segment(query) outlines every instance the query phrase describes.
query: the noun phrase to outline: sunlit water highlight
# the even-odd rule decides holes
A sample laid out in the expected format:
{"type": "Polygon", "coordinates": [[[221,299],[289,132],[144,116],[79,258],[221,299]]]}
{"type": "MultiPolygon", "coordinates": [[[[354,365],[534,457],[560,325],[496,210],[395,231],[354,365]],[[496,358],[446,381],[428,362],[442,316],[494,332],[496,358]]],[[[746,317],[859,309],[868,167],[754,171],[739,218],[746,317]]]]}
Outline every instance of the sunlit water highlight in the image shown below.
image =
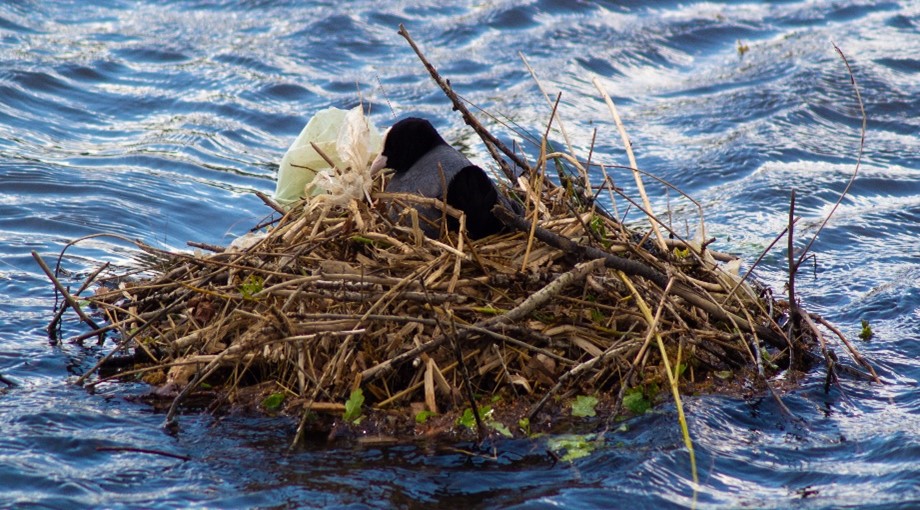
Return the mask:
{"type": "MultiPolygon", "coordinates": [[[[870,320],[877,338],[859,345],[888,383],[880,387],[844,380],[845,392],[823,393],[823,371],[817,370],[784,401],[805,423],[786,420],[772,400],[694,397],[685,402],[701,474],[698,507],[761,508],[915,507],[920,504],[920,346],[920,257],[920,5],[914,2],[804,1],[774,2],[467,2],[448,7],[432,2],[109,2],[4,2],[0,8],[0,372],[18,385],[0,392],[0,506],[69,507],[412,507],[678,507],[694,503],[688,460],[669,404],[608,436],[607,447],[573,464],[553,464],[540,441],[501,442],[494,462],[421,446],[330,448],[324,445],[287,455],[293,424],[285,419],[185,416],[177,438],[162,432],[162,416],[124,398],[144,388],[108,385],[92,396],[69,382],[92,365],[104,349],[48,345],[44,331],[53,307],[50,286],[31,258],[30,249],[52,258],[71,239],[106,230],[165,248],[184,249],[188,240],[224,245],[268,214],[252,191],[271,192],[277,161],[312,113],[327,106],[352,107],[363,97],[379,127],[411,113],[428,116],[456,144],[484,162],[480,147],[395,30],[402,22],[462,96],[534,133],[542,132],[550,110],[518,55],[523,51],[550,94],[563,93],[560,110],[577,151],[586,155],[597,127],[596,161],[626,164],[617,133],[590,79],[596,75],[617,102],[642,167],[699,199],[718,248],[753,259],[785,225],[791,188],[798,192],[799,238],[812,234],[846,185],[855,163],[861,119],[845,67],[831,44],[836,43],[850,59],[869,117],[863,165],[854,186],[815,246],[817,277],[801,277],[798,288],[808,308],[829,318],[855,340],[861,319],[870,320]],[[96,451],[111,446],[151,448],[191,456],[188,462],[150,455],[96,451]]],[[[121,241],[101,237],[69,249],[65,264],[77,280],[100,261],[130,262],[132,249],[121,241]]],[[[677,229],[695,230],[695,212],[675,194],[651,185],[657,208],[674,207],[677,229]]],[[[758,274],[782,293],[784,252],[773,251],[758,274]]],[[[65,338],[85,331],[71,320],[64,325],[65,338]]],[[[630,190],[630,176],[619,173],[616,181],[630,190]]],[[[510,141],[522,137],[497,128],[510,141]]]]}

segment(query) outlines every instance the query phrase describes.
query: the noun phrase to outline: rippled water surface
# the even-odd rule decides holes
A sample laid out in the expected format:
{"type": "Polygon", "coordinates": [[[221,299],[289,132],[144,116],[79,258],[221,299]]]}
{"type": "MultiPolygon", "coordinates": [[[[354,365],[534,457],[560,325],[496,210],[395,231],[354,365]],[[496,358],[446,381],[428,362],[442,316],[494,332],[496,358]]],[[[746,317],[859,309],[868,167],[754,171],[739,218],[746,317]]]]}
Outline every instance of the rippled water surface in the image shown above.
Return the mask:
{"type": "MultiPolygon", "coordinates": [[[[325,448],[285,454],[294,424],[282,419],[183,417],[179,436],[163,433],[161,414],[125,398],[144,390],[130,386],[104,387],[94,396],[70,383],[106,350],[49,344],[44,331],[53,307],[51,287],[29,254],[32,249],[51,260],[69,240],[104,230],[168,249],[185,249],[188,240],[225,245],[269,213],[253,191],[272,192],[278,160],[313,112],[326,106],[352,107],[363,97],[379,127],[409,113],[431,117],[448,139],[476,155],[483,151],[395,30],[402,22],[462,96],[532,133],[542,132],[551,110],[518,54],[523,52],[550,96],[562,91],[560,111],[576,150],[586,155],[596,127],[594,159],[611,164],[626,164],[617,133],[591,79],[596,75],[617,103],[642,168],[668,180],[700,201],[717,247],[752,260],[783,229],[791,190],[798,192],[799,237],[812,234],[854,172],[862,117],[836,43],[849,59],[869,117],[861,174],[814,248],[817,269],[798,283],[805,306],[835,322],[875,364],[887,384],[873,387],[850,379],[826,395],[820,368],[784,401],[805,423],[791,422],[769,398],[694,397],[685,402],[700,471],[699,508],[913,508],[920,505],[920,291],[920,5],[916,2],[823,1],[747,2],[541,2],[474,1],[442,6],[440,2],[78,2],[2,2],[0,16],[0,374],[16,383],[0,393],[0,506],[73,507],[391,507],[678,507],[694,503],[689,467],[672,405],[632,421],[627,432],[610,433],[605,448],[572,464],[551,462],[541,441],[498,443],[498,460],[484,460],[422,446],[325,448]],[[99,447],[149,448],[190,456],[190,461],[137,453],[98,451],[99,447]],[[870,321],[877,337],[867,344],[856,340],[861,318],[870,321]]],[[[69,249],[64,264],[76,286],[100,261],[130,262],[132,246],[112,238],[95,238],[69,249]]],[[[660,211],[671,204],[678,231],[696,223],[694,209],[659,186],[649,186],[660,211]]],[[[784,252],[768,254],[759,276],[782,293],[784,252]]],[[[65,338],[86,331],[71,318],[64,326],[65,338]]],[[[506,139],[521,142],[521,136],[492,124],[506,139]]],[[[629,191],[629,175],[614,176],[629,191]]]]}

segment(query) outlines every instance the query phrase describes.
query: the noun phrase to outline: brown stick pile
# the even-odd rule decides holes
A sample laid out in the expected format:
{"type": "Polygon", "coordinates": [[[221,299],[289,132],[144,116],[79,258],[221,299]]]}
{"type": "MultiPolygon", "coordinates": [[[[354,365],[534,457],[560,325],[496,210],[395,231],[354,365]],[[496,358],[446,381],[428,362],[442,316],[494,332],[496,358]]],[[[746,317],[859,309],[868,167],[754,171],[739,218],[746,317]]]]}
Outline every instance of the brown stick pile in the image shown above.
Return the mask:
{"type": "MultiPolygon", "coordinates": [[[[572,153],[548,153],[547,132],[533,167],[501,144],[473,116],[401,27],[401,32],[469,125],[475,129],[508,179],[515,177],[503,153],[524,171],[509,196],[523,206],[523,216],[498,207],[494,213],[507,225],[508,233],[474,241],[465,238],[463,214],[434,199],[384,193],[379,177],[370,198],[339,207],[315,198],[287,212],[263,197],[282,217],[263,231],[264,237],[244,250],[209,247],[213,254],[169,254],[138,243],[146,255],[144,280],[118,275],[87,300],[109,323],[101,327],[91,321],[37,254],[33,254],[68,302],[94,330],[77,340],[115,330],[121,336],[117,348],[79,379],[80,384],[104,368],[116,371],[115,377],[139,376],[174,396],[166,422],[171,422],[181,402],[197,388],[220,387],[226,397],[255,385],[283,393],[304,407],[298,440],[309,411],[341,413],[352,390],[363,389],[366,409],[425,409],[433,413],[456,414],[493,395],[505,395],[528,410],[518,415],[532,419],[557,397],[591,394],[609,396],[615,417],[627,389],[669,383],[676,401],[680,387],[706,388],[712,381],[734,378],[736,388],[758,381],[770,389],[769,376],[780,370],[803,367],[819,358],[811,350],[821,333],[816,327],[798,327],[799,320],[786,321],[789,306],[719,265],[733,258],[709,250],[708,243],[686,243],[653,214],[623,127],[612,102],[596,81],[624,140],[642,202],[620,195],[646,216],[648,233],[630,229],[594,205],[595,192],[616,190],[603,167],[604,183],[592,187],[586,162],[572,153]],[[432,205],[444,211],[439,240],[424,236],[413,203],[432,205]],[[446,232],[446,216],[458,218],[461,232],[446,232]],[[394,205],[402,212],[398,222],[383,210],[394,205]],[[547,177],[548,167],[556,170],[558,186],[547,177]]],[[[874,376],[871,367],[850,347],[851,356],[874,376]]],[[[822,322],[796,305],[796,316],[822,322]]],[[[836,366],[825,353],[830,378],[836,366]]]]}
{"type": "MultiPolygon", "coordinates": [[[[344,401],[355,387],[363,388],[368,404],[378,408],[404,407],[422,401],[432,413],[460,409],[469,403],[459,398],[465,383],[479,396],[514,391],[522,402],[542,405],[550,395],[605,392],[614,396],[650,377],[660,379],[660,354],[652,342],[657,335],[664,341],[672,366],[686,365],[685,380],[703,382],[714,372],[755,367],[762,347],[772,345],[769,367],[788,366],[790,345],[774,322],[782,310],[760,299],[750,287],[721,270],[708,251],[675,243],[666,253],[617,222],[588,208],[573,213],[571,193],[557,186],[538,192],[543,174],[530,178],[534,185],[514,196],[527,208],[524,218],[501,212],[512,232],[472,242],[454,231],[434,240],[423,236],[409,206],[420,198],[373,193],[374,203],[354,202],[347,208],[330,207],[319,201],[303,204],[283,216],[258,243],[244,250],[201,255],[173,255],[152,279],[122,283],[118,289],[98,291],[90,300],[131,343],[140,371],[161,375],[151,380],[184,388],[174,404],[202,382],[229,390],[267,381],[319,408],[344,401]],[[395,200],[404,203],[408,226],[394,223],[374,206],[395,200]]],[[[461,215],[438,202],[446,214],[461,215]]]]}

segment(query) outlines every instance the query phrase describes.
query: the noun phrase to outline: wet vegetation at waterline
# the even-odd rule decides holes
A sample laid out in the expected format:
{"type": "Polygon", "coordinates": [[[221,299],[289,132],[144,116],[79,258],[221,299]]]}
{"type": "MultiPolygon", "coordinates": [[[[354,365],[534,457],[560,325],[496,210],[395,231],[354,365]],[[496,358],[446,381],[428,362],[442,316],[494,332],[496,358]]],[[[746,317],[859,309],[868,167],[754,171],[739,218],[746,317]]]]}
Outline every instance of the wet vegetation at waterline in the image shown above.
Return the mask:
{"type": "MultiPolygon", "coordinates": [[[[150,398],[165,403],[167,425],[176,426],[179,411],[254,407],[270,413],[290,413],[300,419],[294,443],[311,434],[394,438],[520,436],[546,431],[610,427],[616,419],[637,414],[662,401],[675,401],[685,431],[680,395],[717,392],[736,394],[771,393],[781,402],[780,372],[783,385],[794,384],[796,374],[822,363],[827,371],[828,385],[839,384],[838,376],[874,379],[874,373],[838,330],[798,304],[794,295],[797,261],[790,256],[791,275],[782,301],[738,271],[739,260],[713,250],[700,214],[694,241],[669,227],[666,215],[654,215],[627,141],[630,168],[589,167],[587,155],[551,151],[546,137],[536,141],[537,155],[530,162],[501,144],[474,118],[404,33],[434,78],[489,149],[504,176],[504,192],[524,210],[521,216],[498,205],[494,213],[507,226],[505,233],[473,241],[463,235],[464,215],[434,199],[384,193],[381,175],[365,195],[341,205],[315,197],[286,210],[262,197],[278,213],[248,245],[230,248],[197,245],[196,253],[168,253],[132,240],[143,255],[140,270],[114,270],[103,266],[72,295],[41,258],[34,254],[66,301],[48,329],[54,336],[63,310],[73,309],[92,330],[73,341],[109,336],[115,347],[77,382],[88,386],[142,380],[151,385],[150,398]],[[438,240],[424,236],[412,207],[422,203],[458,220],[461,232],[443,230],[438,240]],[[637,197],[625,196],[612,179],[634,180],[637,197]],[[604,211],[595,200],[602,193],[614,207],[604,211]],[[631,227],[618,220],[628,207],[631,227]],[[387,204],[403,212],[399,218],[387,212],[387,204]],[[837,359],[833,346],[854,360],[837,359]]],[[[613,102],[599,89],[625,140],[613,102]]],[[[562,122],[551,101],[550,126],[562,122]]]]}

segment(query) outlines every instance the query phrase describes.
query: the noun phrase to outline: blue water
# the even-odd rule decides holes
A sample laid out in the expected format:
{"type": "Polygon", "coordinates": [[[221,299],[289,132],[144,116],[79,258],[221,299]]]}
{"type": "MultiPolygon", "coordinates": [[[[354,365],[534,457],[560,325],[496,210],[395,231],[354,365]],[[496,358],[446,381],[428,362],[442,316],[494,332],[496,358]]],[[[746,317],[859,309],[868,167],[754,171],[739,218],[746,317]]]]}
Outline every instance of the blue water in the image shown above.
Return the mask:
{"type": "MultiPolygon", "coordinates": [[[[597,76],[617,103],[642,167],[694,196],[705,208],[707,227],[720,248],[753,260],[786,223],[790,190],[796,189],[799,246],[813,233],[855,169],[861,118],[845,66],[831,45],[835,42],[850,60],[869,118],[861,170],[850,194],[813,247],[817,268],[800,277],[797,288],[806,307],[836,323],[873,362],[887,384],[871,386],[845,377],[842,390],[823,391],[824,371],[818,367],[783,400],[803,422],[786,419],[770,398],[692,397],[685,404],[700,471],[699,508],[912,508],[920,506],[920,263],[920,3],[907,1],[655,2],[470,1],[444,7],[438,2],[93,1],[0,3],[0,373],[17,385],[0,391],[0,507],[374,507],[661,508],[693,504],[688,455],[681,442],[674,407],[666,404],[608,436],[605,448],[572,464],[551,462],[541,441],[497,442],[498,459],[475,458],[429,445],[335,447],[321,444],[286,454],[295,424],[282,418],[183,416],[177,437],[162,431],[162,415],[128,398],[145,390],[131,385],[102,386],[95,395],[71,384],[107,349],[50,344],[44,331],[53,307],[52,288],[29,254],[34,249],[50,260],[72,239],[98,232],[113,232],[167,249],[185,249],[188,240],[225,245],[269,213],[252,192],[271,192],[279,158],[313,112],[329,106],[352,107],[363,99],[379,127],[409,113],[430,117],[448,138],[482,161],[484,152],[396,31],[401,22],[463,97],[535,134],[543,131],[550,109],[517,54],[523,51],[550,95],[562,92],[560,112],[577,152],[586,155],[597,127],[594,161],[626,165],[618,134],[590,79],[597,76]],[[148,448],[189,456],[190,461],[139,453],[98,451],[99,446],[148,448]],[[868,344],[857,339],[860,319],[868,319],[877,336],[868,344]]],[[[69,249],[64,264],[75,286],[102,261],[130,265],[133,246],[111,238],[94,238],[69,249]]],[[[696,211],[674,193],[648,183],[657,211],[671,207],[677,231],[694,230],[696,211]]],[[[767,256],[758,276],[782,293],[785,253],[778,249],[767,256]]],[[[71,316],[62,328],[65,339],[86,331],[71,316]]],[[[616,182],[630,191],[631,176],[614,170],[616,182]]],[[[490,123],[508,141],[522,137],[490,123]]]]}

